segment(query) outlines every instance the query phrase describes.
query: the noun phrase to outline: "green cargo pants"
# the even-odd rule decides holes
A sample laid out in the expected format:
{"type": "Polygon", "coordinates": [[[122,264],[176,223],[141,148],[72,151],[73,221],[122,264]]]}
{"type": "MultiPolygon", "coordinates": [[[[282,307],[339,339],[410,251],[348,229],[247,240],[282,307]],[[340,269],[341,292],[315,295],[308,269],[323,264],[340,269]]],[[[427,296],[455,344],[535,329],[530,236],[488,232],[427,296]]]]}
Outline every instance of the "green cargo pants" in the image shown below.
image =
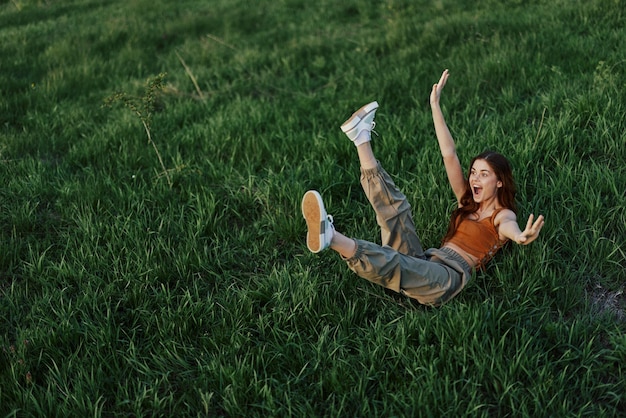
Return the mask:
{"type": "Polygon", "coordinates": [[[361,277],[379,285],[410,297],[425,305],[438,306],[455,296],[464,287],[471,276],[471,268],[459,254],[448,248],[423,250],[411,214],[411,207],[403,193],[401,193],[389,175],[379,163],[375,169],[361,169],[361,184],[366,195],[376,214],[377,222],[381,229],[382,246],[363,240],[355,239],[357,249],[354,256],[346,260],[348,267],[361,277]]]}

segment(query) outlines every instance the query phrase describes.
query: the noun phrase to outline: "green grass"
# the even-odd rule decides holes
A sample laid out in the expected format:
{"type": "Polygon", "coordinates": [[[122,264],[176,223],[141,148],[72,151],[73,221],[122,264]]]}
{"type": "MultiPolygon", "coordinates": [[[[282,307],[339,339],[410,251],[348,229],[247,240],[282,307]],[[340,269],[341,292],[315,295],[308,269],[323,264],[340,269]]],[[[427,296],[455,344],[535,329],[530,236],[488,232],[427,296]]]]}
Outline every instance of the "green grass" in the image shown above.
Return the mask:
{"type": "Polygon", "coordinates": [[[553,1],[300,1],[69,1],[0,0],[0,383],[1,416],[623,416],[626,412],[626,304],[623,292],[626,266],[626,37],[624,0],[553,1]],[[439,309],[426,309],[354,276],[336,254],[309,254],[299,207],[302,194],[311,187],[322,191],[338,229],[354,237],[379,240],[374,217],[359,187],[357,155],[338,127],[361,104],[378,99],[376,154],[412,202],[416,224],[426,246],[438,246],[454,202],[439,156],[428,105],[429,90],[445,67],[452,74],[443,96],[444,109],[463,163],[487,147],[509,156],[518,185],[520,217],[543,212],[547,222],[540,238],[529,247],[509,247],[455,299],[439,309]],[[151,119],[151,134],[172,182],[171,186],[138,118],[122,106],[104,107],[104,99],[119,92],[140,98],[149,79],[167,73],[151,119]]]}

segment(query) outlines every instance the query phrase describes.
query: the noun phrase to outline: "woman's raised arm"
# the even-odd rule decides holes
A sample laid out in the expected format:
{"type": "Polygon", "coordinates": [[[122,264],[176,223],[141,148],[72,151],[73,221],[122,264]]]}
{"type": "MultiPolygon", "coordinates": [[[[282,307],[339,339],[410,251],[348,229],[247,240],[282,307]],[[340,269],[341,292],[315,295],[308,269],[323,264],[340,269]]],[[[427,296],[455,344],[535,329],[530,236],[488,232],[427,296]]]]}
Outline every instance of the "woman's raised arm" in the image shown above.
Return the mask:
{"type": "Polygon", "coordinates": [[[466,190],[467,185],[460,162],[457,155],[454,141],[445,121],[440,105],[440,96],[449,76],[449,70],[444,70],[438,83],[434,84],[430,96],[430,102],[435,130],[439,146],[450,185],[459,203],[466,190]]]}

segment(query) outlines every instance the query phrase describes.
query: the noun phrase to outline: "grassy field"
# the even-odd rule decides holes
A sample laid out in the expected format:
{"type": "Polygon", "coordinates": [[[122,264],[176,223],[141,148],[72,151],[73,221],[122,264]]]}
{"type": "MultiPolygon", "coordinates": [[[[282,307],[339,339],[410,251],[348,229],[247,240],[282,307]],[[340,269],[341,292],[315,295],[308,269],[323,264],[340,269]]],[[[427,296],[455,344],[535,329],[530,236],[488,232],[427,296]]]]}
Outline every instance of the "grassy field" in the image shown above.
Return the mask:
{"type": "Polygon", "coordinates": [[[222,0],[200,1],[0,0],[0,416],[623,416],[626,412],[626,54],[626,3],[622,0],[492,0],[386,1],[222,0]],[[439,309],[425,308],[356,277],[335,253],[310,254],[305,247],[305,225],[299,207],[302,194],[309,188],[321,190],[338,229],[351,236],[378,241],[375,219],[359,187],[357,155],[338,127],[360,105],[378,99],[376,154],[413,204],[415,221],[426,247],[438,246],[454,202],[439,155],[427,99],[431,88],[445,67],[452,73],[441,100],[463,164],[482,149],[496,149],[511,158],[518,187],[520,218],[539,212],[547,217],[542,236],[529,247],[508,247],[460,295],[439,309]],[[106,99],[120,93],[142,116],[119,100],[106,107],[106,99]]]}

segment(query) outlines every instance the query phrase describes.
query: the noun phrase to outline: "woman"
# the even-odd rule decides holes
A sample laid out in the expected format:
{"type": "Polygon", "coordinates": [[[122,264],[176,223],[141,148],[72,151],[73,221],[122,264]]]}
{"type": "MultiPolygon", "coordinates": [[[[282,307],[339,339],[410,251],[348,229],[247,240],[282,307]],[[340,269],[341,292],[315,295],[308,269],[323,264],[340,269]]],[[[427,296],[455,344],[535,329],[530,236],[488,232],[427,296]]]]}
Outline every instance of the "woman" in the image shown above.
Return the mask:
{"type": "Polygon", "coordinates": [[[302,212],[307,224],[307,246],[314,253],[330,248],[338,252],[356,274],[372,282],[408,296],[425,305],[438,306],[452,298],[465,287],[473,269],[482,268],[508,240],[525,246],[535,240],[544,224],[544,216],[530,216],[523,231],[518,224],[515,211],[515,188],[509,163],[502,155],[492,152],[482,153],[471,161],[468,179],[464,176],[456,151],[454,141],[447,127],[440,105],[440,95],[450,73],[445,69],[438,83],[433,85],[430,101],[435,130],[450,185],[458,202],[458,207],[452,214],[449,227],[441,248],[423,250],[412,219],[410,205],[374,156],[370,143],[378,103],[372,102],[358,110],[341,126],[342,130],[356,146],[361,166],[361,185],[376,214],[377,222],[381,229],[382,245],[347,237],[334,229],[331,216],[327,215],[322,199],[318,192],[312,190],[305,193],[302,202],[302,212]]]}

